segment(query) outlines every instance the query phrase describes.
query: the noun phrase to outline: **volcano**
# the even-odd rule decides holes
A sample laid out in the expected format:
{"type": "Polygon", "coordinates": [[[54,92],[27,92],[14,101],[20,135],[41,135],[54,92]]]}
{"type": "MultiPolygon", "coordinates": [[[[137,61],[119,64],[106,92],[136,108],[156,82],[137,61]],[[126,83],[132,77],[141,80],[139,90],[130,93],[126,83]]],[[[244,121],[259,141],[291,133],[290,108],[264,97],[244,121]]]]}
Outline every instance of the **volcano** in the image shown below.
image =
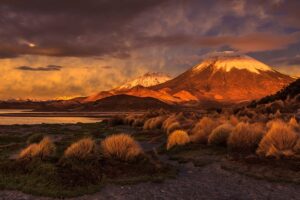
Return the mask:
{"type": "Polygon", "coordinates": [[[180,93],[186,93],[193,97],[194,100],[195,96],[199,101],[203,100],[226,101],[233,102],[246,101],[256,99],[275,93],[294,80],[292,77],[283,74],[273,69],[269,66],[249,56],[238,53],[226,51],[228,52],[215,53],[208,55],[203,61],[177,77],[164,83],[149,88],[156,91],[165,90],[171,95],[175,96],[180,93]]]}
{"type": "Polygon", "coordinates": [[[249,56],[234,52],[227,52],[214,53],[207,56],[198,64],[173,79],[165,75],[158,73],[148,73],[111,90],[101,92],[81,99],[82,103],[95,101],[104,98],[122,94],[140,97],[150,97],[158,99],[166,103],[173,104],[191,102],[228,102],[232,103],[239,102],[248,101],[261,98],[275,93],[295,80],[291,77],[281,73],[273,69],[269,66],[249,56]]]}
{"type": "Polygon", "coordinates": [[[148,87],[157,85],[165,82],[171,79],[172,78],[168,75],[158,72],[149,72],[125,83],[113,89],[106,91],[102,91],[93,95],[87,97],[80,101],[85,102],[90,102],[115,95],[125,94],[134,96],[143,97],[151,97],[165,101],[169,102],[173,102],[177,99],[173,97],[166,93],[163,93],[156,91],[148,89],[148,87]]]}
{"type": "Polygon", "coordinates": [[[135,87],[138,86],[148,87],[160,84],[165,82],[171,79],[172,78],[168,75],[158,72],[153,72],[151,73],[149,72],[145,74],[127,82],[120,86],[114,89],[115,90],[127,90],[135,87]]]}

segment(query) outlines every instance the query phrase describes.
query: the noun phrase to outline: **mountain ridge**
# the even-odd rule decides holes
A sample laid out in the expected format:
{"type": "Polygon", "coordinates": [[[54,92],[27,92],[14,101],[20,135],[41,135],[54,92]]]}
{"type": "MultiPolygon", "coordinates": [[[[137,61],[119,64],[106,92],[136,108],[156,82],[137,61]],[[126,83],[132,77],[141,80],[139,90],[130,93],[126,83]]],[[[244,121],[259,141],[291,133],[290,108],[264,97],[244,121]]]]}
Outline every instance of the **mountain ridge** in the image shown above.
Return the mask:
{"type": "Polygon", "coordinates": [[[173,79],[161,84],[149,88],[156,90],[164,89],[168,90],[171,95],[181,91],[186,91],[190,93],[199,100],[206,100],[208,99],[218,101],[234,101],[234,102],[250,100],[261,98],[268,95],[276,92],[294,80],[291,76],[285,75],[258,61],[253,58],[241,54],[231,53],[224,53],[222,58],[218,57],[209,57],[203,60],[200,64],[196,65],[173,79]],[[241,64],[245,63],[250,62],[246,65],[241,67],[241,64]],[[258,66],[252,66],[251,63],[253,64],[258,63],[258,66]],[[235,61],[239,59],[239,63],[235,61]]]}

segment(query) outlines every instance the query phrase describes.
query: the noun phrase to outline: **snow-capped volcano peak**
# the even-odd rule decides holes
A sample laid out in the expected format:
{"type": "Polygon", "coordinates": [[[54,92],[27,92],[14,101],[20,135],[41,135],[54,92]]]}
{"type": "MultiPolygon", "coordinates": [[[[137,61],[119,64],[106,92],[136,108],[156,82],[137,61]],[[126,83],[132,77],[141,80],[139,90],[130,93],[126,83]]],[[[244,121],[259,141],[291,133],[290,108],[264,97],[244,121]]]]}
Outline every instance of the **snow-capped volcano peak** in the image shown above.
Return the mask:
{"type": "Polygon", "coordinates": [[[224,52],[220,52],[214,53],[207,55],[201,63],[193,68],[193,71],[201,71],[206,68],[209,67],[213,66],[215,70],[223,70],[227,72],[231,71],[233,68],[238,69],[244,69],[254,73],[260,73],[260,71],[273,71],[273,69],[267,65],[249,56],[234,52],[230,51],[226,51],[224,52]]]}
{"type": "Polygon", "coordinates": [[[116,90],[121,90],[130,89],[136,86],[139,86],[148,87],[160,84],[165,82],[171,79],[171,77],[162,73],[151,73],[149,72],[145,74],[136,78],[136,79],[129,81],[122,85],[116,88],[116,90]]]}

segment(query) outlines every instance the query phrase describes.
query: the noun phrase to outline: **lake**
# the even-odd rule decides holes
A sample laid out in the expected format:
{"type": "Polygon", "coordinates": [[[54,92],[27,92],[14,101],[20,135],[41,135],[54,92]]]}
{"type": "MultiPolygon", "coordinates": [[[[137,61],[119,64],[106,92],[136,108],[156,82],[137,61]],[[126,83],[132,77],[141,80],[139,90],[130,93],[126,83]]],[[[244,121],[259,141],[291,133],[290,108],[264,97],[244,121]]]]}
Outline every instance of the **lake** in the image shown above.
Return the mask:
{"type": "Polygon", "coordinates": [[[84,123],[90,123],[99,122],[108,117],[110,115],[107,113],[89,113],[83,112],[79,113],[55,112],[31,112],[31,110],[8,109],[0,109],[0,125],[4,125],[25,124],[40,124],[44,123],[51,124],[77,123],[79,122],[84,123]]]}

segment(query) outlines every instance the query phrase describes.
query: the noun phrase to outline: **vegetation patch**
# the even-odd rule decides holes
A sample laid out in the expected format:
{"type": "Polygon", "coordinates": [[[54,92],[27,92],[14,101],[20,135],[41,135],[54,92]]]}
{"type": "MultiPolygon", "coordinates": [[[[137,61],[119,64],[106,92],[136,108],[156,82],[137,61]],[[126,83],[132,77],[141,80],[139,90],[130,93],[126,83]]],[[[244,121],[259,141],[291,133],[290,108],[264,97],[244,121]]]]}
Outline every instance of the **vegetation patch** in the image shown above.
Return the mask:
{"type": "Polygon", "coordinates": [[[144,152],[134,139],[135,137],[125,136],[125,143],[122,136],[121,144],[113,140],[109,149],[119,150],[110,154],[104,153],[100,143],[110,136],[116,136],[112,133],[120,132],[130,128],[126,127],[110,127],[103,123],[101,124],[97,123],[95,124],[57,125],[43,125],[19,126],[9,127],[8,132],[11,130],[11,136],[1,144],[0,169],[0,189],[8,189],[17,190],[36,195],[55,197],[59,198],[66,197],[72,197],[92,193],[99,191],[101,187],[109,183],[122,184],[131,184],[143,181],[151,181],[160,182],[167,178],[171,178],[175,176],[177,172],[173,166],[165,164],[160,161],[152,155],[144,152]],[[30,141],[35,143],[28,143],[28,138],[35,134],[35,132],[47,133],[47,137],[31,140],[30,141]],[[18,137],[19,133],[17,129],[29,134],[24,135],[23,140],[17,140],[19,143],[14,142],[11,138],[18,137]],[[50,133],[46,130],[50,129],[50,133]]]}

